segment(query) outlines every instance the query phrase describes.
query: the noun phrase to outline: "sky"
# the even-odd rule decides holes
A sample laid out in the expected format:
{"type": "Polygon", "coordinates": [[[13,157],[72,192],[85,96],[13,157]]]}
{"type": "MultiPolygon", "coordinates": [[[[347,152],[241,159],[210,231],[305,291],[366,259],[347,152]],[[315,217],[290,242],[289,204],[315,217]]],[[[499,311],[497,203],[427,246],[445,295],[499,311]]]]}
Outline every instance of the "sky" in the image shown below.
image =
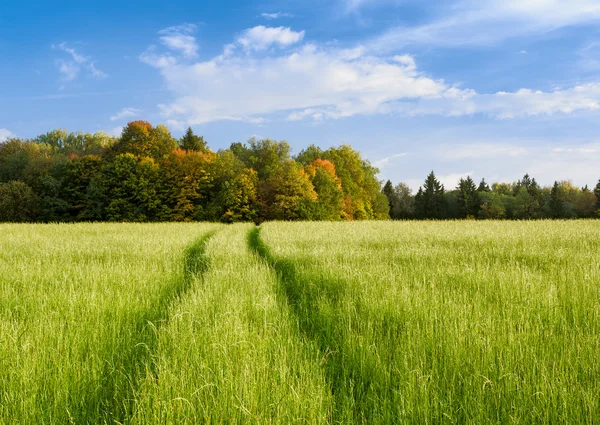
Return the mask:
{"type": "Polygon", "coordinates": [[[10,137],[30,138],[56,128],[89,132],[104,131],[117,136],[127,122],[138,119],[167,125],[178,138],[189,125],[216,150],[253,137],[288,141],[296,154],[312,143],[326,148],[348,142],[381,171],[378,178],[417,188],[432,169],[448,189],[454,187],[460,177],[511,182],[528,173],[545,185],[568,178],[578,185],[594,185],[600,177],[600,0],[286,0],[122,1],[106,0],[101,2],[4,0],[0,4],[0,141],[10,137]]]}

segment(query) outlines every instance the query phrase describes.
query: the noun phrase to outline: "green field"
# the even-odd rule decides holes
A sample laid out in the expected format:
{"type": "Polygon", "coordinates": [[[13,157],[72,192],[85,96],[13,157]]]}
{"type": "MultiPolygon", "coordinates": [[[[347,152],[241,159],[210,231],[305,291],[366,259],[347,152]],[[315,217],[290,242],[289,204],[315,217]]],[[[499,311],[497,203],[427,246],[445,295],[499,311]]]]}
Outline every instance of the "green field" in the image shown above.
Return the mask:
{"type": "Polygon", "coordinates": [[[478,222],[268,223],[261,225],[152,224],[0,225],[0,424],[270,424],[594,424],[600,415],[600,221],[478,222]]]}

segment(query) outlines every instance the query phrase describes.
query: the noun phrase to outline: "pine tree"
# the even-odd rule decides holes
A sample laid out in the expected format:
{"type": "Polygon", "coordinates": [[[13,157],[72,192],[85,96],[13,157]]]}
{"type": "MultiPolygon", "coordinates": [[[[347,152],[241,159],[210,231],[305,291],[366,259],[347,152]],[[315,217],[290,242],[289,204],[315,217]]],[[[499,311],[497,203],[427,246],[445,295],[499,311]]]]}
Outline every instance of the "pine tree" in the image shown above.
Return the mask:
{"type": "Polygon", "coordinates": [[[382,191],[385,196],[387,197],[389,205],[390,211],[394,206],[395,202],[394,201],[394,197],[395,193],[394,192],[394,188],[392,182],[388,179],[384,186],[382,191]]]}
{"type": "Polygon", "coordinates": [[[550,199],[549,204],[550,211],[552,218],[560,218],[563,207],[563,200],[561,199],[559,187],[559,182],[555,181],[551,191],[550,199]]]}
{"type": "Polygon", "coordinates": [[[433,219],[443,219],[446,215],[446,201],[444,196],[445,192],[444,186],[437,180],[433,171],[427,176],[427,177],[422,188],[420,188],[415,199],[415,208],[418,218],[433,219]]]}
{"type": "Polygon", "coordinates": [[[181,149],[188,151],[194,151],[205,152],[207,149],[207,145],[203,137],[195,135],[190,126],[188,128],[185,134],[179,141],[179,145],[181,149]]]}
{"type": "Polygon", "coordinates": [[[491,192],[491,189],[483,177],[477,189],[478,192],[491,192]]]}
{"type": "Polygon", "coordinates": [[[600,180],[599,180],[594,190],[594,193],[597,199],[596,209],[600,210],[600,180]]]}
{"type": "Polygon", "coordinates": [[[457,187],[458,194],[457,196],[459,204],[459,210],[462,218],[473,217],[477,217],[480,208],[479,195],[478,191],[473,180],[469,176],[465,179],[461,178],[457,187]]]}

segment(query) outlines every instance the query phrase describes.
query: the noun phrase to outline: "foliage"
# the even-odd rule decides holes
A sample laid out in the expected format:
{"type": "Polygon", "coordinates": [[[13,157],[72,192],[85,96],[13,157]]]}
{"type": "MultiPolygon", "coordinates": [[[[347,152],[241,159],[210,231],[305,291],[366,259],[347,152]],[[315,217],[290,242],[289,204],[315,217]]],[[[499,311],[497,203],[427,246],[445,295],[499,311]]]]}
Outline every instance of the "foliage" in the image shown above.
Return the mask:
{"type": "Polygon", "coordinates": [[[30,222],[35,218],[38,199],[32,189],[25,183],[18,181],[11,181],[7,183],[0,183],[0,221],[9,222],[30,222]]]}
{"type": "Polygon", "coordinates": [[[133,121],[125,126],[119,138],[102,133],[72,133],[58,129],[28,140],[12,138],[0,144],[0,183],[22,182],[33,192],[36,207],[25,214],[30,221],[51,222],[110,221],[215,221],[317,220],[453,219],[476,218],[487,219],[600,218],[600,180],[593,190],[577,187],[568,181],[558,182],[552,187],[542,187],[528,174],[514,183],[498,182],[489,185],[483,178],[477,187],[471,177],[462,178],[454,190],[446,191],[432,170],[414,197],[406,183],[380,182],[377,177],[379,171],[350,146],[345,144],[324,149],[311,145],[292,158],[290,145],[284,141],[252,138],[246,143],[232,143],[229,149],[212,152],[204,139],[189,128],[177,141],[163,125],[153,126],[145,121],[133,121]]]}

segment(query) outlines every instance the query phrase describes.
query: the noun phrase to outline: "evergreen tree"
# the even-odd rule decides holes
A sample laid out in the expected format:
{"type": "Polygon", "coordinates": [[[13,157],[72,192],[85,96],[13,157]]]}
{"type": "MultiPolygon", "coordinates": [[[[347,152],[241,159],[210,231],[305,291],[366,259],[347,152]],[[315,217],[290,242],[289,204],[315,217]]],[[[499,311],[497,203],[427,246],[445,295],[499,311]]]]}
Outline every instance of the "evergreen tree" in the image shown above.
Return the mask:
{"type": "Polygon", "coordinates": [[[179,141],[179,147],[184,150],[189,151],[207,152],[207,144],[202,136],[197,136],[189,126],[186,132],[179,141]]]}
{"type": "Polygon", "coordinates": [[[594,192],[594,193],[597,199],[596,207],[599,211],[600,209],[600,179],[595,187],[594,192]]]}
{"type": "Polygon", "coordinates": [[[487,192],[487,193],[491,192],[491,190],[489,186],[485,180],[483,177],[477,189],[478,192],[487,192]]]}
{"type": "Polygon", "coordinates": [[[461,218],[474,217],[478,217],[480,206],[480,202],[478,190],[470,176],[465,179],[461,178],[457,187],[457,195],[459,214],[461,218]]]}
{"type": "Polygon", "coordinates": [[[551,191],[551,194],[549,204],[550,213],[552,218],[559,218],[563,209],[564,202],[561,198],[560,193],[559,182],[555,181],[551,191]]]}
{"type": "Polygon", "coordinates": [[[415,211],[418,218],[431,219],[441,219],[446,218],[446,208],[445,191],[443,186],[437,179],[433,171],[431,171],[424,183],[423,187],[420,188],[415,199],[415,211]]]}
{"type": "Polygon", "coordinates": [[[392,182],[388,179],[383,188],[382,193],[387,197],[390,209],[390,210],[393,209],[395,202],[395,197],[394,188],[392,182]]]}

